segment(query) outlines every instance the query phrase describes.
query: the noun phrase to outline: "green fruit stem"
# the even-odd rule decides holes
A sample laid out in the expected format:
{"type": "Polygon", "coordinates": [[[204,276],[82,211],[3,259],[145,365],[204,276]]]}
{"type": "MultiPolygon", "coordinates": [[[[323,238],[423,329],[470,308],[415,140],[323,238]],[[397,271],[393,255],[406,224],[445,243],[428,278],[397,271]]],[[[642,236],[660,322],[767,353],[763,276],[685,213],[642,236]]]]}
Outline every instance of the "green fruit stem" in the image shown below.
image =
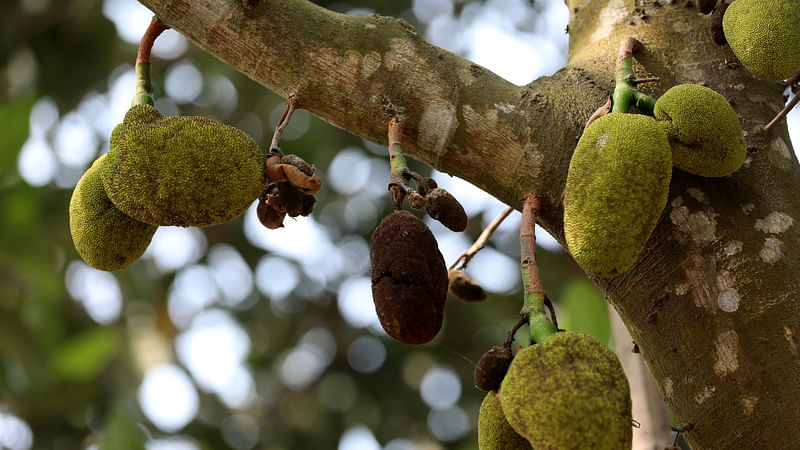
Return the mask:
{"type": "Polygon", "coordinates": [[[152,48],[156,38],[164,31],[169,28],[156,17],[153,17],[149,26],[142,38],[139,47],[135,66],[136,76],[136,89],[134,97],[132,101],[132,106],[143,104],[154,105],[154,100],[152,94],[153,90],[150,75],[150,56],[152,48]]]}
{"type": "Polygon", "coordinates": [[[520,233],[521,253],[521,270],[524,289],[523,306],[520,314],[528,316],[530,339],[532,343],[542,343],[550,336],[557,332],[555,325],[547,318],[545,310],[545,292],[542,286],[537,261],[535,255],[535,224],[537,215],[541,208],[541,199],[536,195],[528,194],[523,205],[522,218],[520,233]]]}
{"type": "Polygon", "coordinates": [[[388,128],[388,138],[389,144],[388,149],[390,157],[391,177],[389,188],[395,210],[402,209],[402,204],[405,196],[410,190],[404,182],[405,174],[409,172],[407,161],[401,146],[401,140],[404,128],[404,124],[396,118],[392,118],[389,123],[388,128]]]}
{"type": "Polygon", "coordinates": [[[612,99],[612,112],[627,113],[631,105],[635,105],[640,111],[652,116],[656,99],[641,92],[636,88],[633,81],[635,77],[633,69],[633,54],[639,50],[642,45],[639,41],[632,37],[627,37],[623,41],[620,47],[615,72],[615,78],[616,84],[612,99]]]}

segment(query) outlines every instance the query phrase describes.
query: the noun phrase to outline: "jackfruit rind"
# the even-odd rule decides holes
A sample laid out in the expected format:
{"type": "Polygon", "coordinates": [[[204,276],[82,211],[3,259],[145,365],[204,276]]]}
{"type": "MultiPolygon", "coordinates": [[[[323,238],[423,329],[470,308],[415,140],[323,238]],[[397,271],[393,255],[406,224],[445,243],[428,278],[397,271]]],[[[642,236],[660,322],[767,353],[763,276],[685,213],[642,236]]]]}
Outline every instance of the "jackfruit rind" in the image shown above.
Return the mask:
{"type": "Polygon", "coordinates": [[[800,71],[800,15],[800,3],[796,0],[738,0],[730,4],[723,17],[723,27],[725,36],[734,53],[747,70],[759,77],[768,80],[779,80],[788,79],[800,71]]]}
{"type": "Polygon", "coordinates": [[[195,226],[208,226],[223,223],[240,215],[261,193],[266,182],[264,170],[264,157],[257,143],[244,132],[204,117],[163,116],[151,105],[136,105],[129,110],[122,124],[118,125],[112,133],[108,160],[102,171],[103,183],[110,199],[121,211],[141,221],[156,225],[195,226]]]}
{"type": "Polygon", "coordinates": [[[604,277],[613,277],[625,272],[635,263],[666,204],[672,168],[672,158],[666,134],[651,117],[636,114],[609,113],[593,122],[581,137],[571,160],[564,192],[564,229],[567,246],[574,259],[589,273],[604,277]]]}
{"type": "Polygon", "coordinates": [[[694,84],[683,84],[671,87],[655,102],[654,115],[667,133],[672,150],[673,166],[693,174],[708,177],[718,177],[730,175],[741,167],[746,157],[746,144],[739,120],[731,105],[723,96],[712,89],[694,84]]]}
{"type": "Polygon", "coordinates": [[[481,404],[478,421],[478,446],[479,450],[530,450],[531,446],[525,438],[516,433],[506,419],[501,408],[500,402],[495,391],[489,391],[481,404]]]}
{"type": "Polygon", "coordinates": [[[608,347],[591,336],[572,332],[560,332],[548,338],[545,342],[524,348],[515,356],[501,386],[500,401],[504,415],[513,429],[528,439],[534,449],[630,449],[632,445],[632,418],[630,388],[620,363],[616,356],[608,347]]]}
{"type": "Polygon", "coordinates": [[[119,211],[106,195],[101,178],[101,168],[107,161],[107,155],[101,155],[80,179],[73,192],[69,206],[70,222],[70,230],[75,247],[82,259],[91,266],[99,270],[110,271],[120,270],[137,260],[146,250],[157,227],[134,219],[119,211]]]}

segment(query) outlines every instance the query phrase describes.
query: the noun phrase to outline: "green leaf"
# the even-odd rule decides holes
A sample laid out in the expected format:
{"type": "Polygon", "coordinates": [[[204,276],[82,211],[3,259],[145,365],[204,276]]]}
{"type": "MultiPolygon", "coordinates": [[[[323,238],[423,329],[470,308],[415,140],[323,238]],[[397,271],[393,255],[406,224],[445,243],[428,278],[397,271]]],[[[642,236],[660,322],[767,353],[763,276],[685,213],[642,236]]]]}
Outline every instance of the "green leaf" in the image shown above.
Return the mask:
{"type": "Polygon", "coordinates": [[[55,375],[63,379],[73,381],[87,381],[93,379],[107,366],[117,350],[118,344],[116,336],[110,328],[96,327],[72,337],[55,350],[51,360],[51,367],[55,375]]]}
{"type": "Polygon", "coordinates": [[[573,331],[591,335],[606,344],[610,343],[611,333],[606,302],[601,292],[589,280],[576,278],[568,282],[562,290],[560,302],[567,316],[565,323],[560,325],[573,331]]]}

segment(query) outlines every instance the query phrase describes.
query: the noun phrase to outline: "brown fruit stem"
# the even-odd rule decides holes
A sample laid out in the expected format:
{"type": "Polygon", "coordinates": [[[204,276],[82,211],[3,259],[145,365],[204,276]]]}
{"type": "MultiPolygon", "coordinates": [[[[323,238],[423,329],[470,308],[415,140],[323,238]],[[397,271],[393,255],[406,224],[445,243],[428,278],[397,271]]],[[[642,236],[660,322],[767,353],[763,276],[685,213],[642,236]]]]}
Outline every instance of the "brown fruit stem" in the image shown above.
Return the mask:
{"type": "MultiPolygon", "coordinates": [[[[794,97],[787,103],[784,107],[768,124],[764,126],[764,131],[769,132],[783,120],[786,116],[800,101],[800,93],[795,93],[794,97]]],[[[800,77],[800,73],[794,77],[792,78],[796,78],[800,77]]]]}
{"type": "Polygon", "coordinates": [[[279,146],[280,139],[285,129],[288,125],[293,112],[299,107],[297,98],[294,94],[290,94],[288,98],[283,112],[276,126],[270,145],[270,153],[276,148],[281,157],[283,154],[279,146]]]}
{"type": "Polygon", "coordinates": [[[520,234],[521,252],[521,269],[524,288],[524,301],[521,314],[528,315],[530,330],[530,338],[533,343],[541,343],[558,330],[547,317],[545,310],[545,301],[546,295],[541,282],[538,264],[535,255],[535,225],[537,216],[541,209],[541,198],[531,193],[526,196],[523,206],[520,234]]]}
{"type": "Polygon", "coordinates": [[[154,101],[152,95],[153,90],[150,75],[150,55],[156,38],[169,27],[154,16],[151,21],[140,42],[135,66],[136,76],[136,91],[131,105],[145,104],[154,105],[154,101]]]}
{"type": "Polygon", "coordinates": [[[515,208],[508,206],[490,223],[487,226],[472,245],[455,260],[448,270],[453,269],[461,270],[465,269],[469,261],[482,249],[499,226],[510,214],[515,208]]]}
{"type": "Polygon", "coordinates": [[[406,195],[410,190],[404,182],[404,174],[409,171],[406,159],[401,146],[401,140],[404,129],[404,123],[394,116],[388,124],[388,150],[390,158],[391,174],[391,180],[389,185],[389,189],[393,204],[395,210],[400,210],[404,199],[406,195]]]}

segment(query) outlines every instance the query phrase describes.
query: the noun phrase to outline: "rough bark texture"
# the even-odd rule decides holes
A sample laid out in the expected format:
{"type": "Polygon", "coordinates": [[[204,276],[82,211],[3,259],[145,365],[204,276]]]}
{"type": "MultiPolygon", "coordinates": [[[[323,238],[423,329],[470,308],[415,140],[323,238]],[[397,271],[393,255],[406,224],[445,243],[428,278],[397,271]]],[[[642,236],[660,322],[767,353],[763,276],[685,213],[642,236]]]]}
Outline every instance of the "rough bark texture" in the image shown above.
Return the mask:
{"type": "Polygon", "coordinates": [[[610,280],[596,279],[629,328],[677,421],[696,426],[686,436],[693,448],[797,448],[800,444],[800,300],[800,200],[800,167],[793,153],[785,124],[766,135],[757,131],[783,107],[780,84],[757,80],[739,65],[729,48],[713,45],[708,36],[708,16],[701,16],[692,2],[669,0],[569,0],[570,56],[566,68],[519,88],[481,67],[432,45],[401,20],[374,15],[353,17],[336,14],[300,0],[261,0],[252,10],[237,0],[140,0],[165,22],[214,55],[283,96],[296,94],[303,108],[352,133],[386,145],[386,122],[395,113],[406,120],[404,151],[439,170],[467,179],[501,200],[518,208],[525,192],[536,191],[544,201],[539,222],[558,239],[563,240],[561,199],[570,157],[587,117],[610,95],[617,48],[623,36],[634,35],[644,44],[634,67],[638,77],[659,76],[661,81],[641,88],[655,97],[677,83],[704,83],[727,97],[739,113],[750,153],[743,168],[727,178],[702,178],[674,170],[668,205],[642,256],[628,273],[610,280]]]}

